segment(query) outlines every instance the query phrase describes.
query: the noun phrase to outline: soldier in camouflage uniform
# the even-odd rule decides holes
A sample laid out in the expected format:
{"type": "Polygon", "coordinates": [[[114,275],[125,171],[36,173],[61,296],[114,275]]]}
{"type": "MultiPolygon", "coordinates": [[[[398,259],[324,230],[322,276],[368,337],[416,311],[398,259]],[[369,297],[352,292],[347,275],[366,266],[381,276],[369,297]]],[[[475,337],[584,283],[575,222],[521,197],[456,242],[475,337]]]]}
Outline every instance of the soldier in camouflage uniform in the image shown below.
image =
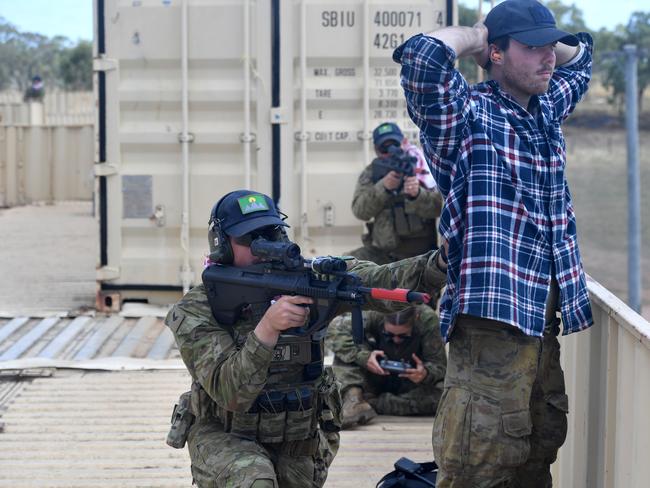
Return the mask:
{"type": "Polygon", "coordinates": [[[421,305],[388,315],[372,312],[364,312],[365,343],[358,345],[354,343],[351,332],[351,316],[347,314],[336,318],[329,327],[327,345],[335,353],[333,369],[340,383],[343,400],[342,423],[344,428],[360,423],[366,423],[378,413],[389,415],[434,415],[442,392],[446,366],[446,355],[440,334],[438,316],[429,306],[421,305]],[[381,358],[410,363],[412,368],[401,374],[392,374],[382,368],[378,362],[381,358]]]}
{"type": "MultiPolygon", "coordinates": [[[[193,379],[190,403],[194,421],[183,424],[190,429],[187,437],[194,481],[199,487],[262,488],[291,488],[320,487],[324,484],[329,466],[338,451],[341,402],[338,386],[331,371],[323,367],[323,335],[299,336],[284,334],[286,330],[305,325],[311,298],[299,296],[279,296],[258,321],[252,319],[249,308],[242,309],[239,320],[233,325],[220,324],[213,317],[205,287],[199,284],[188,292],[169,312],[165,321],[173,333],[182,358],[193,379]],[[301,357],[304,345],[310,358],[300,363],[293,357],[294,347],[300,349],[301,357]],[[287,341],[291,343],[288,358],[285,354],[287,341]]],[[[259,259],[250,252],[250,241],[260,235],[270,240],[285,239],[283,223],[270,197],[246,190],[228,193],[212,209],[209,229],[210,261],[239,267],[251,265],[259,259]]],[[[412,289],[438,289],[446,277],[433,263],[437,254],[430,253],[381,267],[369,262],[352,261],[349,267],[366,285],[390,287],[399,286],[412,289]]],[[[368,307],[390,313],[393,303],[371,300],[368,307]]],[[[172,418],[188,418],[181,400],[172,418]]],[[[180,448],[186,442],[182,437],[172,444],[180,448]]],[[[178,435],[175,422],[169,435],[178,435]]],[[[342,307],[340,313],[350,311],[342,307]]]]}
{"type": "Polygon", "coordinates": [[[359,178],[355,190],[352,203],[352,211],[357,218],[366,222],[368,232],[362,236],[363,247],[347,253],[357,258],[383,264],[421,254],[436,248],[437,242],[436,218],[441,214],[442,199],[438,191],[426,187],[419,181],[418,176],[406,177],[394,171],[390,171],[378,181],[373,178],[373,165],[376,160],[389,157],[388,147],[393,146],[401,146],[405,139],[399,127],[393,123],[383,123],[373,131],[373,138],[377,159],[364,169],[359,178]]]}

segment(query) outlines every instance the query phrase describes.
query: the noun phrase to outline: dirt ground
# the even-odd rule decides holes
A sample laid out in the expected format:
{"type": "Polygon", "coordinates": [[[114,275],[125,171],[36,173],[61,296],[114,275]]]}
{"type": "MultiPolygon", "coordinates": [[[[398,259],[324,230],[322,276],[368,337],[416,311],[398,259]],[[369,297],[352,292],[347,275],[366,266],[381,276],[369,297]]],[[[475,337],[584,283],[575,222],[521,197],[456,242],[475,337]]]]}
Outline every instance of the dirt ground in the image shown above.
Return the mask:
{"type": "Polygon", "coordinates": [[[98,245],[97,225],[92,217],[92,202],[63,202],[52,205],[31,205],[0,210],[0,291],[0,316],[32,315],[41,316],[50,313],[62,313],[81,308],[93,307],[95,300],[95,267],[98,245]]]}
{"type": "MultiPolygon", "coordinates": [[[[627,160],[625,132],[620,129],[587,129],[569,126],[564,129],[567,145],[567,176],[573,198],[578,224],[579,243],[586,271],[615,294],[626,301],[628,294],[628,273],[627,160]]],[[[645,305],[645,316],[650,318],[650,131],[642,131],[640,138],[640,165],[642,237],[641,257],[642,301],[645,305]]]]}

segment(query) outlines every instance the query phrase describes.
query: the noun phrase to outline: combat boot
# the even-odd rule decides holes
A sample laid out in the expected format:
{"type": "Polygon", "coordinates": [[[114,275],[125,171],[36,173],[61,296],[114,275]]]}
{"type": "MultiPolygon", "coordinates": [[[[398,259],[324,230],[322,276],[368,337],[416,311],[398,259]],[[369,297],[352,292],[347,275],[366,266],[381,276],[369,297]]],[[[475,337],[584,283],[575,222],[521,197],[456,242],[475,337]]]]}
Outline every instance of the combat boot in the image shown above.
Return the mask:
{"type": "Polygon", "coordinates": [[[358,387],[350,387],[345,391],[343,401],[342,411],[341,415],[342,419],[342,428],[345,429],[357,424],[363,425],[371,421],[377,414],[373,407],[364,400],[362,389],[358,387]]]}

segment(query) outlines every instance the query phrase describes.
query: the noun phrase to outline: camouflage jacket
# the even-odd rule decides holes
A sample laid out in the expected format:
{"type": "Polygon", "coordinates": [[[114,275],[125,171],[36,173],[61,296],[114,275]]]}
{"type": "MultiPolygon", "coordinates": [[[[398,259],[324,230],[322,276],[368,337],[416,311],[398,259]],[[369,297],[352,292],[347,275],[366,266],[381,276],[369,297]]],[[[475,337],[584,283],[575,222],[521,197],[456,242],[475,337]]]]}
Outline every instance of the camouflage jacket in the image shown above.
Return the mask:
{"type": "Polygon", "coordinates": [[[418,317],[414,323],[411,342],[405,344],[395,345],[389,348],[383,347],[384,315],[373,311],[363,312],[365,339],[363,344],[358,345],[354,343],[351,332],[351,315],[340,316],[333,320],[328,330],[327,345],[334,353],[337,359],[345,363],[358,365],[365,369],[371,351],[379,349],[385,351],[388,359],[414,362],[410,355],[413,351],[422,361],[428,373],[421,384],[434,384],[444,379],[447,361],[444,345],[441,338],[438,317],[431,307],[424,305],[417,307],[418,317]]]}
{"type": "Polygon", "coordinates": [[[364,244],[367,242],[384,251],[390,252],[399,248],[405,255],[408,251],[403,248],[412,248],[411,254],[416,254],[432,248],[436,241],[436,231],[435,218],[440,215],[442,207],[442,198],[438,191],[427,190],[422,187],[417,197],[412,199],[402,192],[398,194],[387,191],[383,185],[382,181],[372,182],[372,164],[366,167],[359,177],[355,190],[352,203],[352,212],[358,219],[372,222],[368,227],[368,235],[364,237],[364,244]]]}
{"type": "MultiPolygon", "coordinates": [[[[183,360],[192,377],[221,409],[233,412],[245,412],[251,407],[269,379],[269,370],[274,350],[259,341],[253,331],[256,324],[244,315],[232,328],[218,323],[213,317],[205,290],[203,285],[198,285],[191,290],[177,303],[172,307],[165,320],[166,325],[171,329],[183,360]]],[[[432,252],[381,266],[365,261],[351,261],[350,270],[358,275],[366,285],[391,288],[400,287],[429,292],[440,289],[446,283],[446,274],[442,273],[435,264],[436,253],[432,252]]],[[[405,305],[370,299],[366,308],[388,313],[404,307],[405,305]]],[[[344,306],[338,313],[349,312],[344,306]]]]}

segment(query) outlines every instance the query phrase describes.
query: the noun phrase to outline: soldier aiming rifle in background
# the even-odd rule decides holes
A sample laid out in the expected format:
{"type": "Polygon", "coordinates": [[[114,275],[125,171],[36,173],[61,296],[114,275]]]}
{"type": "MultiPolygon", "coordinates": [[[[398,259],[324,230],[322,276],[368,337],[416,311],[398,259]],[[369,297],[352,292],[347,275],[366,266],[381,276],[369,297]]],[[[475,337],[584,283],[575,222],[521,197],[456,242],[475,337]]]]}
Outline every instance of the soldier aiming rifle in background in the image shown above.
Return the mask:
{"type": "Polygon", "coordinates": [[[409,144],[397,125],[388,121],[378,126],[372,133],[376,156],[372,163],[365,168],[359,177],[355,190],[352,203],[353,214],[360,220],[366,221],[367,233],[362,236],[363,246],[348,253],[356,258],[382,264],[421,254],[437,247],[436,217],[440,215],[442,204],[442,198],[435,188],[435,182],[417,148],[409,144]]]}

